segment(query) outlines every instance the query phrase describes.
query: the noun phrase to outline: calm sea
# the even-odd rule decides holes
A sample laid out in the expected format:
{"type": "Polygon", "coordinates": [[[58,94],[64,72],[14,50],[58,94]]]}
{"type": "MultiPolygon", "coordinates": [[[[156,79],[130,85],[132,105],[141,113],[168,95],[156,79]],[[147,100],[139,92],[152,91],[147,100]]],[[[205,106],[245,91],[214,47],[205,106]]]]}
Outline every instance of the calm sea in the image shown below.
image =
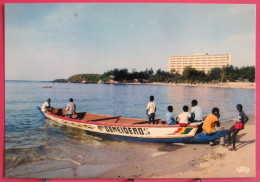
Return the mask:
{"type": "MultiPolygon", "coordinates": [[[[233,118],[237,115],[236,104],[242,104],[246,113],[255,113],[255,90],[251,89],[214,88],[202,87],[175,86],[157,85],[116,85],[94,84],[71,84],[46,82],[12,81],[5,81],[5,162],[6,176],[10,177],[14,176],[19,178],[19,174],[14,173],[15,169],[19,167],[29,171],[37,173],[37,170],[52,170],[61,166],[66,167],[85,164],[92,165],[101,165],[112,161],[123,162],[129,158],[133,157],[138,161],[145,157],[148,151],[156,150],[155,146],[160,144],[141,143],[101,137],[87,134],[80,130],[57,125],[40,114],[36,107],[39,106],[50,97],[52,107],[64,108],[68,102],[69,98],[73,97],[79,111],[84,111],[97,114],[146,119],[146,106],[149,101],[150,95],[154,95],[157,106],[156,118],[160,118],[164,120],[168,105],[173,105],[175,114],[181,113],[183,105],[191,106],[191,100],[196,99],[203,110],[204,115],[209,114],[214,106],[220,108],[221,120],[223,122],[233,118]],[[45,85],[52,85],[52,88],[40,88],[45,85]]],[[[24,177],[25,173],[20,175],[24,177]]]]}

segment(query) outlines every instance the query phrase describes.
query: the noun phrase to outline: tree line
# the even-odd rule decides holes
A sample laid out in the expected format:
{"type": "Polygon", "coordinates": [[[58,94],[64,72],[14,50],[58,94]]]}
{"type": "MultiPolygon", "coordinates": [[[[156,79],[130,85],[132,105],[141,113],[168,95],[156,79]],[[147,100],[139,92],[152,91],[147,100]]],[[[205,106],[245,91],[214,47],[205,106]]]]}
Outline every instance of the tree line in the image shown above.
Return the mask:
{"type": "Polygon", "coordinates": [[[193,68],[189,66],[185,68],[182,75],[177,73],[172,72],[172,73],[167,72],[160,69],[154,72],[152,68],[141,71],[132,70],[130,73],[127,68],[120,69],[118,68],[108,71],[102,74],[80,74],[71,76],[70,78],[66,80],[62,79],[58,79],[54,81],[61,82],[82,82],[84,81],[88,83],[97,82],[100,80],[104,82],[107,82],[111,80],[119,82],[134,82],[147,83],[152,82],[171,83],[169,82],[176,83],[210,83],[208,82],[215,83],[224,82],[231,81],[229,82],[240,81],[244,81],[255,82],[255,66],[248,66],[239,68],[231,66],[227,66],[222,68],[214,68],[206,74],[204,71],[200,71],[193,68]]]}

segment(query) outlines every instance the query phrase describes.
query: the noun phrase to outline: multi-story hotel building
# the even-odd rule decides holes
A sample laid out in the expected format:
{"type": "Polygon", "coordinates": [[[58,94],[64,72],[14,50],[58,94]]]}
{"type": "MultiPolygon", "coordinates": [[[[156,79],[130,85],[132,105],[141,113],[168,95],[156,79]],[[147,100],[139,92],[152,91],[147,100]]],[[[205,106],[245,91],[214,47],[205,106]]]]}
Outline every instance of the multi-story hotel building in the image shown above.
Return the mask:
{"type": "Polygon", "coordinates": [[[224,66],[230,66],[231,64],[231,54],[219,54],[215,55],[203,54],[198,54],[200,55],[180,56],[170,56],[169,59],[169,72],[177,73],[182,74],[184,70],[187,66],[192,66],[190,67],[197,69],[195,70],[203,71],[206,73],[207,73],[213,68],[221,68],[224,66]]]}

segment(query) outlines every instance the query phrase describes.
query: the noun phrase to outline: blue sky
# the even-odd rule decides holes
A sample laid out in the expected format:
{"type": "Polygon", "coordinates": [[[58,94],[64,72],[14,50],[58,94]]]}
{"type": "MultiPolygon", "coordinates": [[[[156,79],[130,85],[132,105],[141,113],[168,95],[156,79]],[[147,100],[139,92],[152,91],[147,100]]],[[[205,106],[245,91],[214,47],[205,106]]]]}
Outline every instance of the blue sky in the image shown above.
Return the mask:
{"type": "Polygon", "coordinates": [[[255,65],[255,24],[256,18],[255,5],[221,4],[116,4],[104,3],[98,4],[92,3],[86,4],[5,4],[5,80],[52,80],[60,78],[67,78],[75,74],[86,73],[101,73],[116,68],[128,68],[131,72],[134,68],[138,71],[152,68],[156,71],[157,69],[168,70],[168,60],[169,56],[200,54],[232,54],[232,64],[239,67],[250,65],[255,65]]]}

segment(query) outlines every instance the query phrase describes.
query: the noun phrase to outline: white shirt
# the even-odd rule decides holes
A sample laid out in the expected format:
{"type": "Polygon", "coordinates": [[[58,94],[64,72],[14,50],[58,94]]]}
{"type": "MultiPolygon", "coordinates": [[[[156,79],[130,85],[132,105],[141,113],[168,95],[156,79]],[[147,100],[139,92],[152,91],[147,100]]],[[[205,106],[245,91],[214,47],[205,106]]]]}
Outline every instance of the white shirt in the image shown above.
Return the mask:
{"type": "Polygon", "coordinates": [[[69,102],[67,105],[67,109],[65,110],[67,110],[67,114],[75,114],[76,110],[76,106],[73,102],[69,102]]]}
{"type": "Polygon", "coordinates": [[[156,105],[156,103],[154,102],[149,102],[147,105],[148,114],[147,112],[148,115],[152,113],[155,113],[156,105]]]}
{"type": "Polygon", "coordinates": [[[183,123],[188,124],[188,118],[192,117],[191,116],[189,112],[184,112],[178,115],[179,120],[180,118],[179,123],[183,123]]]}
{"type": "Polygon", "coordinates": [[[193,108],[192,106],[191,113],[194,113],[195,115],[194,121],[195,120],[199,121],[202,120],[202,110],[200,106],[194,106],[193,108]]]}
{"type": "Polygon", "coordinates": [[[43,104],[41,108],[41,111],[44,112],[45,112],[47,107],[49,107],[49,103],[47,102],[43,103],[43,104]]]}

